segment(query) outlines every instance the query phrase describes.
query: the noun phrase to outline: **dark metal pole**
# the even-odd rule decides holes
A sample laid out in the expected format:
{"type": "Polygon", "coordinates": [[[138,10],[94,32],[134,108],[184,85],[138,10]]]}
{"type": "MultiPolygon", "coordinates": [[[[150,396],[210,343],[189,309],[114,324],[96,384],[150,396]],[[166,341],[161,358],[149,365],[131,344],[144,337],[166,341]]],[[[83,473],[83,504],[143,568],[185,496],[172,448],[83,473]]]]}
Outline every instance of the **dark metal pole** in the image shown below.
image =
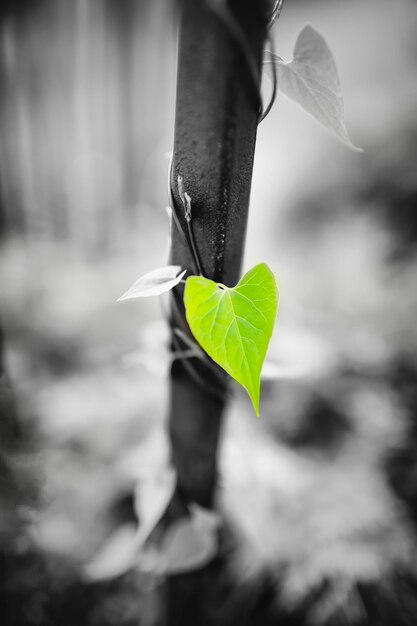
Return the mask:
{"type": "MultiPolygon", "coordinates": [[[[183,191],[191,196],[192,227],[203,273],[207,277],[231,286],[239,280],[244,247],[259,108],[259,79],[262,54],[272,7],[270,0],[207,0],[183,0],[179,45],[174,149],[170,183],[175,211],[181,227],[173,226],[172,237],[171,262],[196,273],[196,268],[187,238],[188,232],[178,185],[178,176],[183,178],[183,191]]],[[[194,501],[205,507],[212,506],[216,479],[217,450],[227,387],[227,377],[219,367],[216,372],[197,359],[174,361],[171,372],[169,427],[173,462],[178,472],[178,491],[168,513],[173,517],[181,513],[184,502],[194,501]]],[[[218,575],[209,568],[172,578],[168,584],[167,626],[207,626],[212,623],[209,616],[213,611],[213,591],[218,575]]],[[[187,332],[180,290],[173,294],[172,320],[173,346],[180,347],[174,328],[187,332]]]]}
{"type": "MultiPolygon", "coordinates": [[[[187,227],[178,190],[178,177],[182,176],[184,189],[192,199],[192,225],[204,275],[231,286],[239,280],[244,247],[259,108],[259,82],[262,54],[273,3],[269,0],[183,0],[181,7],[182,12],[179,42],[175,134],[171,182],[173,197],[182,229],[186,233],[187,227]]],[[[225,400],[226,378],[220,371],[215,377],[208,367],[194,359],[186,363],[177,360],[172,367],[169,425],[173,460],[178,472],[179,493],[186,501],[191,500],[211,507],[216,479],[216,453],[225,400]]],[[[183,234],[173,226],[171,262],[195,272],[192,256],[183,234]]],[[[184,326],[181,298],[177,292],[177,316],[173,315],[173,326],[184,326]]]]}

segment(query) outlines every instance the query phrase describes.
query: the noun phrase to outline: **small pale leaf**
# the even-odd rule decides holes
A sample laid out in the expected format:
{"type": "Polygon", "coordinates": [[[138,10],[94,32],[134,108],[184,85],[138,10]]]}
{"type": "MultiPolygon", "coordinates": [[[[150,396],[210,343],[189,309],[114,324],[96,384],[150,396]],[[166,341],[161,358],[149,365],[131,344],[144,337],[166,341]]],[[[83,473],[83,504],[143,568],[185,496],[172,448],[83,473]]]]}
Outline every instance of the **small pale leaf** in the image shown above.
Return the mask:
{"type": "Polygon", "coordinates": [[[190,503],[190,511],[195,524],[201,531],[203,533],[207,534],[211,534],[216,531],[219,527],[221,522],[220,517],[218,513],[210,509],[204,508],[195,503],[190,503]]]}
{"type": "Polygon", "coordinates": [[[275,56],[270,61],[276,63],[278,75],[278,88],[288,97],[299,104],[306,111],[350,148],[358,151],[362,150],[352,144],[345,125],[343,101],[337,67],[332,53],[323,37],[310,26],[306,26],[299,35],[295,44],[293,61],[287,63],[275,56]]]}
{"type": "Polygon", "coordinates": [[[203,277],[192,276],[187,279],[184,296],[187,321],[195,338],[208,355],[246,389],[253,403],[256,414],[259,415],[260,384],[261,370],[273,329],[276,315],[278,300],[278,292],[274,276],[266,264],[262,263],[248,271],[234,288],[229,288],[203,277]]]}
{"type": "Polygon", "coordinates": [[[136,538],[137,530],[135,524],[125,524],[116,530],[105,543],[101,549],[89,563],[84,568],[83,572],[86,579],[93,581],[98,581],[115,578],[125,573],[132,567],[135,556],[137,543],[136,538]]]}
{"type": "Polygon", "coordinates": [[[207,565],[216,555],[218,551],[218,538],[217,534],[218,520],[210,511],[205,511],[199,507],[191,510],[190,517],[181,519],[175,522],[169,527],[162,543],[161,550],[164,556],[167,574],[174,575],[195,570],[207,565]]]}
{"type": "Polygon", "coordinates": [[[169,265],[151,271],[139,278],[118,300],[119,301],[142,297],[147,297],[159,295],[170,290],[178,284],[182,279],[186,272],[185,270],[178,274],[181,270],[181,266],[169,265]]]}
{"type": "Polygon", "coordinates": [[[154,473],[144,474],[139,478],[137,487],[135,493],[135,511],[139,520],[139,524],[138,533],[136,539],[138,549],[144,544],[164,513],[171,499],[175,489],[176,483],[176,472],[172,466],[167,466],[154,473]]]}

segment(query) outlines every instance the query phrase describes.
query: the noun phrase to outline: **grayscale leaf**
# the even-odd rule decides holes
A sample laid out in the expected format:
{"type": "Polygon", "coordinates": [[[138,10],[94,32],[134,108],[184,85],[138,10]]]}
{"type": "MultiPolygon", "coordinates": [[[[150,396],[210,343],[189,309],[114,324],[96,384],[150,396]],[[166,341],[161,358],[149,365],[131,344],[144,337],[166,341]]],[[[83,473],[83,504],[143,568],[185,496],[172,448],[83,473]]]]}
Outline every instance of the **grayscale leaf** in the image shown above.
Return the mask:
{"type": "Polygon", "coordinates": [[[123,525],[112,534],[92,560],[84,567],[83,572],[86,579],[92,581],[101,581],[117,577],[128,571],[132,566],[135,559],[137,542],[136,538],[137,534],[137,529],[135,524],[128,523],[123,525]]]}
{"type": "Polygon", "coordinates": [[[151,271],[139,278],[118,300],[119,301],[142,297],[147,297],[159,295],[170,290],[178,284],[186,273],[186,269],[180,273],[182,267],[175,265],[168,265],[151,271]]]}
{"type": "Polygon", "coordinates": [[[171,466],[162,467],[156,472],[144,473],[139,478],[135,493],[135,509],[139,522],[138,534],[136,538],[137,548],[140,548],[145,542],[161,518],[173,495],[176,484],[176,470],[171,466]]]}
{"type": "Polygon", "coordinates": [[[204,508],[199,505],[195,503],[190,503],[190,510],[196,526],[200,529],[202,533],[211,534],[219,529],[220,523],[220,517],[218,513],[210,509],[204,508]]]}
{"type": "Polygon", "coordinates": [[[299,35],[295,44],[293,60],[287,63],[275,55],[270,54],[265,63],[275,63],[278,75],[278,88],[288,97],[297,103],[346,145],[353,150],[360,151],[350,140],[344,120],[344,107],[337,67],[332,53],[323,37],[314,29],[310,26],[306,26],[299,35]]]}
{"type": "Polygon", "coordinates": [[[161,547],[165,560],[166,574],[174,575],[199,569],[209,563],[216,555],[218,551],[218,543],[217,530],[219,523],[219,517],[214,513],[197,506],[192,506],[190,517],[181,519],[173,523],[168,529],[161,547]]]}

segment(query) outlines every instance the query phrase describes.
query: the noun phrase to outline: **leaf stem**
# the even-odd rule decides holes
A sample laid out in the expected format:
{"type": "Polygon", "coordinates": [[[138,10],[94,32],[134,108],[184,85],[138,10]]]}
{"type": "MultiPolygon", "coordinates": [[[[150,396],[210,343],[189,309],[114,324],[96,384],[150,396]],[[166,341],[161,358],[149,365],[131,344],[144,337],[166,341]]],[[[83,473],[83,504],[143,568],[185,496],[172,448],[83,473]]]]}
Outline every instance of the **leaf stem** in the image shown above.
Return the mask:
{"type": "MultiPolygon", "coordinates": [[[[271,97],[269,102],[266,108],[262,111],[261,111],[258,123],[259,124],[265,119],[270,112],[276,99],[278,88],[278,77],[277,72],[276,63],[272,63],[273,79],[273,87],[271,97]]],[[[271,50],[271,54],[274,58],[275,55],[274,44],[273,38],[269,32],[268,38],[271,50]]]]}
{"type": "Polygon", "coordinates": [[[173,154],[171,154],[168,175],[168,193],[169,193],[173,219],[178,231],[182,236],[190,251],[193,258],[195,273],[203,277],[204,275],[191,223],[191,199],[189,195],[183,192],[182,177],[178,176],[178,191],[184,208],[186,223],[187,221],[187,234],[184,230],[177,213],[177,206],[173,192],[171,183],[171,179],[173,162],[173,154]]]}
{"type": "Polygon", "coordinates": [[[193,258],[198,272],[200,276],[204,276],[195,240],[192,226],[191,219],[187,219],[187,227],[193,258]]]}
{"type": "Polygon", "coordinates": [[[271,29],[277,19],[279,19],[282,9],[284,2],[284,0],[276,0],[275,3],[272,13],[270,21],[268,25],[268,29],[271,29]]]}

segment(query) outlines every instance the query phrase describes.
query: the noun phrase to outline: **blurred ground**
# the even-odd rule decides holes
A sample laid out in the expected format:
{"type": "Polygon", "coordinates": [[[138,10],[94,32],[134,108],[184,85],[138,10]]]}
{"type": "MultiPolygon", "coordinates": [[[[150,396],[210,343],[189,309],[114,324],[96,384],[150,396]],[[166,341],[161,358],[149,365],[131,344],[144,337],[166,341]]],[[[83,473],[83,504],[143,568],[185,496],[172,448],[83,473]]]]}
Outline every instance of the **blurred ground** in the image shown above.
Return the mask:
{"type": "MultiPolygon", "coordinates": [[[[236,553],[236,570],[243,586],[267,564],[273,572],[283,618],[296,613],[293,623],[312,623],[415,624],[416,513],[415,460],[417,262],[416,181],[417,134],[416,33],[417,7],[412,1],[350,1],[287,2],[276,30],[276,52],[289,59],[295,38],[306,22],[325,36],[337,60],[345,99],[347,125],[354,142],[364,148],[363,154],[350,153],[283,96],[259,129],[245,265],[266,260],[280,277],[281,310],[271,352],[287,379],[264,384],[263,420],[254,422],[243,395],[236,393],[223,443],[220,505],[243,541],[236,553]],[[377,621],[371,621],[372,608],[360,586],[378,588],[383,587],[377,621]],[[306,612],[306,597],[323,584],[331,590],[306,612]],[[401,594],[395,578],[402,574],[401,594]]],[[[1,103],[1,201],[6,227],[0,252],[1,315],[5,334],[6,369],[12,382],[22,434],[20,451],[6,454],[21,484],[31,485],[4,495],[3,510],[16,509],[21,523],[29,524],[31,541],[16,529],[16,516],[3,515],[0,528],[5,547],[4,568],[11,624],[101,624],[138,623],[130,583],[83,586],[79,573],[121,521],[129,518],[136,467],[146,453],[148,438],[163,430],[167,389],[161,304],[155,301],[118,303],[114,301],[140,274],[166,262],[169,225],[165,216],[167,153],[171,148],[174,104],[175,37],[170,8],[164,2],[126,3],[127,14],[113,9],[111,2],[62,2],[27,5],[4,16],[0,37],[3,80],[7,89],[1,103]],[[42,565],[32,558],[33,551],[42,556],[42,565]]]]}

